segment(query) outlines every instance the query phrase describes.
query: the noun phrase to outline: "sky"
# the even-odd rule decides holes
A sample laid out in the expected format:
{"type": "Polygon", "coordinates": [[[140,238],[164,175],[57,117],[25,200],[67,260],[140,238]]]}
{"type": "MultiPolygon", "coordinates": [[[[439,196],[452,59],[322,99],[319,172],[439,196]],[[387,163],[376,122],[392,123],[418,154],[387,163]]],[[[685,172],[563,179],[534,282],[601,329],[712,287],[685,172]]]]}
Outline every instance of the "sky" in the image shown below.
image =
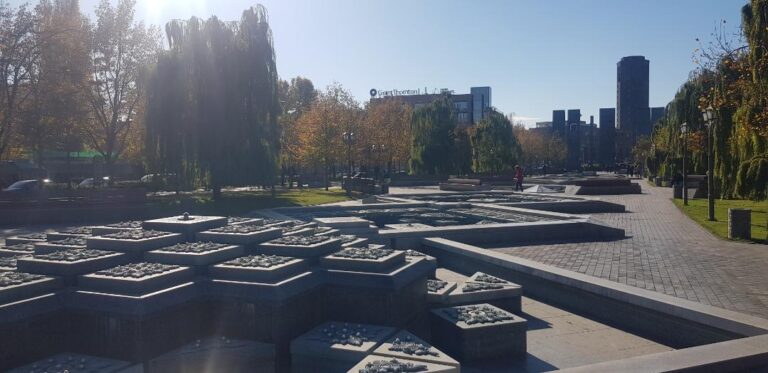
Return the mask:
{"type": "MultiPolygon", "coordinates": [[[[724,19],[727,32],[737,33],[740,22],[740,8],[747,0],[491,0],[471,2],[467,0],[261,0],[269,13],[277,59],[278,74],[285,80],[299,75],[311,79],[318,89],[337,81],[361,101],[368,100],[370,89],[450,89],[458,93],[468,93],[471,86],[491,86],[492,106],[529,124],[551,120],[552,109],[579,109],[586,121],[602,107],[616,107],[616,64],[622,56],[643,55],[650,61],[650,106],[665,106],[695,67],[693,56],[700,43],[695,40],[708,41],[719,22],[724,19]]],[[[238,20],[243,10],[258,2],[242,0],[137,0],[136,18],[148,24],[163,25],[169,20],[216,16],[223,20],[238,20]]],[[[80,0],[81,10],[93,18],[93,9],[99,0],[80,0]]],[[[22,0],[10,0],[11,5],[21,4],[22,0]]]]}

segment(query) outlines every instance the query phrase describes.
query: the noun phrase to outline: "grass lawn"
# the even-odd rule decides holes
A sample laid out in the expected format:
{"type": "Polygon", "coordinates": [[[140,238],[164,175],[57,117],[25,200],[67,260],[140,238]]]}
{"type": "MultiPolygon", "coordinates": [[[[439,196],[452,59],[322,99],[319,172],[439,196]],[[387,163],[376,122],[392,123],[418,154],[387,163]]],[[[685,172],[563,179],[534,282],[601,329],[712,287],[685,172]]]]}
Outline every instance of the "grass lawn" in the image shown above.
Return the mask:
{"type": "Polygon", "coordinates": [[[270,191],[252,191],[224,192],[220,200],[213,200],[210,193],[157,196],[149,197],[151,213],[158,216],[176,214],[187,212],[194,214],[231,216],[245,213],[258,209],[295,206],[306,206],[337,202],[353,199],[347,196],[342,189],[332,189],[328,191],[316,188],[305,188],[278,191],[273,198],[270,191]]]}
{"type": "Polygon", "coordinates": [[[684,213],[704,227],[718,236],[727,239],[728,233],[727,221],[729,208],[748,208],[752,209],[751,218],[751,234],[753,241],[757,242],[766,243],[768,232],[766,225],[768,217],[768,201],[757,202],[745,200],[715,200],[715,222],[708,221],[708,208],[706,199],[689,199],[689,205],[684,207],[682,199],[674,199],[673,201],[684,213]]]}

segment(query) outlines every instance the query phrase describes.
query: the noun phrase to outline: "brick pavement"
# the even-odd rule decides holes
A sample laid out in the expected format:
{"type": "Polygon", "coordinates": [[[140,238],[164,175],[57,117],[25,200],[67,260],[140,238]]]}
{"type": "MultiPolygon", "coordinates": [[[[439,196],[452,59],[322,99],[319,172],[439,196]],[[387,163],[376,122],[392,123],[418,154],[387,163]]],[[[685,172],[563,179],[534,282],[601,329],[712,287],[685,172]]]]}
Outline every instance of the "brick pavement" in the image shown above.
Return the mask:
{"type": "Polygon", "coordinates": [[[719,239],[685,216],[670,200],[671,192],[670,188],[656,188],[642,182],[643,195],[603,196],[605,200],[625,204],[628,212],[592,215],[595,219],[608,225],[625,229],[627,238],[608,242],[556,243],[497,248],[500,252],[554,266],[718,307],[768,318],[768,245],[732,242],[719,239]]]}

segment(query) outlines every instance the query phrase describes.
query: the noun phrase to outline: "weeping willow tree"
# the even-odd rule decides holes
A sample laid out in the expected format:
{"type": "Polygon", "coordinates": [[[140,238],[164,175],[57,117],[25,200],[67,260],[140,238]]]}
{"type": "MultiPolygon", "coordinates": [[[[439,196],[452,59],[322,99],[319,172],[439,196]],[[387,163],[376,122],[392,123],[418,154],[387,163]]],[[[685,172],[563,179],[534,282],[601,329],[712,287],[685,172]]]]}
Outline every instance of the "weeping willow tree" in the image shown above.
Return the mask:
{"type": "Polygon", "coordinates": [[[244,11],[240,22],[223,22],[215,17],[205,20],[194,18],[184,21],[172,21],[165,26],[169,49],[161,54],[148,82],[148,105],[146,114],[148,166],[156,172],[176,175],[184,186],[209,186],[217,198],[222,186],[255,185],[274,185],[277,173],[277,159],[280,147],[278,82],[272,36],[265,7],[260,5],[244,11]]]}
{"type": "Polygon", "coordinates": [[[762,200],[768,198],[768,0],[753,0],[742,8],[742,23],[744,35],[748,43],[749,49],[744,77],[744,82],[741,86],[743,91],[739,106],[734,117],[742,125],[736,137],[740,157],[742,161],[739,163],[736,181],[736,190],[738,194],[753,199],[762,200]]]}
{"type": "Polygon", "coordinates": [[[473,158],[473,167],[475,172],[482,173],[494,173],[498,174],[507,171],[512,171],[521,157],[520,146],[514,134],[512,124],[505,116],[494,109],[491,109],[475,128],[471,137],[473,158]]]}
{"type": "Polygon", "coordinates": [[[446,96],[426,106],[415,110],[411,118],[411,129],[412,133],[411,144],[411,158],[410,162],[411,172],[415,174],[445,175],[455,171],[454,157],[456,121],[451,102],[446,96]]]}
{"type": "Polygon", "coordinates": [[[702,111],[711,106],[715,111],[715,123],[711,134],[715,191],[722,198],[738,197],[759,200],[768,198],[768,0],[753,0],[742,8],[742,33],[747,44],[731,48],[721,38],[714,44],[720,49],[704,52],[704,57],[710,61],[701,69],[693,73],[669,104],[664,117],[654,131],[653,141],[654,147],[649,164],[653,165],[657,174],[670,177],[680,173],[681,153],[685,145],[691,160],[689,172],[703,174],[706,170],[707,131],[702,118],[702,111]],[[680,134],[681,123],[687,123],[691,133],[684,138],[680,134]]]}

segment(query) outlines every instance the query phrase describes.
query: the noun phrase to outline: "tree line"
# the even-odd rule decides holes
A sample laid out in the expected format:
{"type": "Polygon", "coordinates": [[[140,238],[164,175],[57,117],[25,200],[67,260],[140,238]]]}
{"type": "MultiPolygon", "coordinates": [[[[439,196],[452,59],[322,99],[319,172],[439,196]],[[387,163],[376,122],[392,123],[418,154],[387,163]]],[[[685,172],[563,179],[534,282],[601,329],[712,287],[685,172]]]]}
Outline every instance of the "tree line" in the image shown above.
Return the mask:
{"type": "Polygon", "coordinates": [[[115,6],[104,0],[95,8],[96,20],[92,21],[80,13],[78,0],[41,0],[33,9],[24,4],[14,9],[5,3],[0,4],[0,160],[18,157],[26,153],[41,164],[44,150],[75,151],[89,149],[99,153],[109,169],[121,157],[137,157],[141,148],[141,124],[144,106],[142,72],[151,62],[161,47],[158,31],[134,22],[134,0],[122,0],[115,6]]]}
{"type": "Polygon", "coordinates": [[[710,107],[714,110],[715,118],[711,138],[714,166],[715,193],[722,198],[746,198],[760,200],[768,198],[768,0],[752,0],[742,8],[741,34],[733,38],[720,27],[713,33],[713,41],[699,50],[698,61],[700,65],[690,76],[667,106],[666,114],[655,127],[651,141],[647,145],[649,154],[646,162],[651,173],[671,178],[681,173],[683,151],[687,152],[690,162],[687,166],[689,173],[705,174],[707,170],[708,130],[702,114],[710,107]],[[681,132],[682,123],[687,123],[689,130],[684,136],[681,132]]]}
{"type": "Polygon", "coordinates": [[[338,82],[317,90],[311,80],[299,76],[286,81],[279,77],[267,11],[261,4],[244,11],[239,21],[227,22],[214,17],[170,21],[163,30],[134,21],[135,0],[101,1],[96,7],[94,21],[81,13],[78,0],[41,0],[36,7],[0,5],[0,160],[29,156],[43,167],[45,151],[96,151],[104,161],[108,176],[118,160],[144,163],[150,172],[174,176],[181,188],[208,187],[217,194],[223,186],[293,184],[297,175],[320,177],[325,181],[357,169],[382,177],[399,171],[420,174],[510,173],[521,160],[538,161],[551,156],[545,144],[522,127],[514,128],[510,120],[492,107],[475,126],[459,127],[450,97],[446,96],[416,110],[396,97],[361,104],[338,82]]]}

